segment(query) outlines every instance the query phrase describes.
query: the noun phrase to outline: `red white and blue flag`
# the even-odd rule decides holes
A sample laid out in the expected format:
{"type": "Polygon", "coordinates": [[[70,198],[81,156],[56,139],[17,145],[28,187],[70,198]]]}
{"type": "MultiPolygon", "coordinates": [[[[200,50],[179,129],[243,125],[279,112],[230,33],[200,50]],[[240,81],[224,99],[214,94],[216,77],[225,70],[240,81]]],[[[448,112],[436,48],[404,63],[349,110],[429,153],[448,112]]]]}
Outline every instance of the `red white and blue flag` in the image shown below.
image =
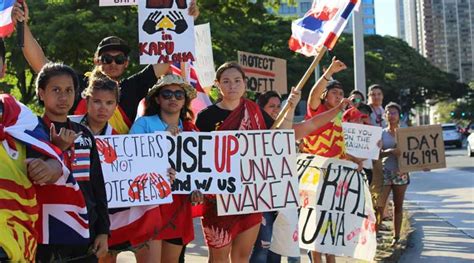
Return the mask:
{"type": "Polygon", "coordinates": [[[348,21],[351,12],[360,5],[361,0],[314,0],[311,8],[303,17],[292,22],[292,35],[289,41],[289,49],[307,56],[316,56],[320,47],[324,46],[331,50],[335,45],[339,36],[344,29],[348,21]]]}
{"type": "Polygon", "coordinates": [[[14,27],[13,22],[11,16],[12,11],[15,0],[3,0],[1,1],[0,2],[0,38],[3,38],[8,36],[14,31],[14,27]]]}
{"type": "Polygon", "coordinates": [[[68,169],[64,164],[61,157],[61,151],[49,142],[48,136],[35,115],[24,105],[15,100],[11,95],[5,94],[0,94],[0,100],[4,105],[2,122],[0,126],[0,140],[10,157],[14,159],[18,158],[18,152],[11,140],[15,139],[23,143],[29,148],[48,157],[58,160],[62,164],[63,175],[53,184],[35,185],[36,195],[39,207],[39,219],[35,226],[38,233],[38,243],[43,244],[89,244],[89,229],[88,225],[86,204],[83,196],[78,184],[68,169]]]}

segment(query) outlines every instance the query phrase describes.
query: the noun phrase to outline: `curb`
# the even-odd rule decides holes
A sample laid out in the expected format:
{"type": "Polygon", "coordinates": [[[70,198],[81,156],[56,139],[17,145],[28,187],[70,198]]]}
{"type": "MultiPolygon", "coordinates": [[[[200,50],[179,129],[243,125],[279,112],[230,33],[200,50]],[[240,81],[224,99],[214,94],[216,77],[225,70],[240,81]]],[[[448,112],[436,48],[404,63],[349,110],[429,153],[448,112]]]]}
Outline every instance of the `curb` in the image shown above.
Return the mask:
{"type": "Polygon", "coordinates": [[[402,228],[401,231],[400,244],[394,248],[390,247],[392,236],[393,222],[383,222],[383,224],[389,228],[389,231],[381,231],[383,240],[381,244],[378,244],[376,256],[374,261],[387,263],[392,262],[398,262],[398,261],[403,253],[410,244],[409,243],[411,235],[413,234],[415,230],[412,226],[412,218],[408,211],[404,211],[402,228]]]}

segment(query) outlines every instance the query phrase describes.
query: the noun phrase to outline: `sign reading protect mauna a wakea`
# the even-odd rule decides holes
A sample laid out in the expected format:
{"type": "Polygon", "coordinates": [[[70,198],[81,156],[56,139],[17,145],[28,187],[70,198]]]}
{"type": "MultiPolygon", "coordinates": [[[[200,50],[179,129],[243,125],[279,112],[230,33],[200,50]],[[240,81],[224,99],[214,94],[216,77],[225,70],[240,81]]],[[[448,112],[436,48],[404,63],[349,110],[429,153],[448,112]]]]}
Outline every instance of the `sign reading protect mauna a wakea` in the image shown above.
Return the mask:
{"type": "Polygon", "coordinates": [[[272,211],[298,207],[298,180],[295,169],[296,155],[294,131],[290,130],[256,130],[254,131],[238,131],[220,132],[234,136],[238,139],[238,149],[236,149],[240,162],[237,168],[241,178],[242,184],[241,194],[217,195],[218,214],[222,215],[245,214],[268,211],[272,211]]]}

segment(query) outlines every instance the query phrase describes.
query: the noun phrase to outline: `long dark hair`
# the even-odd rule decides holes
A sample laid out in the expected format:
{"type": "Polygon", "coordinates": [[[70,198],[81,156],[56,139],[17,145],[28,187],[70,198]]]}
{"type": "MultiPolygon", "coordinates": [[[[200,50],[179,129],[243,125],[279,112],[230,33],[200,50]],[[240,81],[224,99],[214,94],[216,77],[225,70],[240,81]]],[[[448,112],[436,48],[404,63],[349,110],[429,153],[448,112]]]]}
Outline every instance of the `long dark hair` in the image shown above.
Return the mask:
{"type": "MultiPolygon", "coordinates": [[[[145,105],[144,116],[152,116],[158,114],[159,116],[161,112],[161,108],[160,106],[156,101],[156,97],[159,96],[159,91],[163,88],[167,86],[165,85],[152,94],[149,94],[145,99],[145,105]]],[[[185,102],[183,108],[181,109],[179,118],[183,121],[191,121],[194,119],[194,115],[191,109],[191,101],[186,94],[185,98],[185,102]]]]}
{"type": "Polygon", "coordinates": [[[257,100],[257,104],[262,108],[264,108],[271,98],[275,97],[279,99],[280,103],[281,103],[282,100],[280,95],[275,91],[270,90],[260,95],[257,100]]]}

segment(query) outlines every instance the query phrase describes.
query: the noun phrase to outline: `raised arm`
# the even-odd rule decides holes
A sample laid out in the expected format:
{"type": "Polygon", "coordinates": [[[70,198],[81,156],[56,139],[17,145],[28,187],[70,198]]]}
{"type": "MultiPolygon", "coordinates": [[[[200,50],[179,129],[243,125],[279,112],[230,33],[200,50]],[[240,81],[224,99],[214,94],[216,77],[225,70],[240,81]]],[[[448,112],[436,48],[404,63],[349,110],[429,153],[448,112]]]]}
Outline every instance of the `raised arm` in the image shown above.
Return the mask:
{"type": "Polygon", "coordinates": [[[345,64],[341,61],[335,59],[337,58],[333,56],[331,65],[329,67],[318,80],[315,85],[311,89],[308,101],[308,106],[309,106],[311,110],[316,110],[319,106],[321,103],[321,98],[320,100],[321,95],[324,91],[328,82],[331,80],[333,74],[337,73],[347,68],[345,64]]]}
{"type": "Polygon", "coordinates": [[[25,58],[34,71],[38,73],[41,69],[48,61],[41,47],[36,40],[32,34],[28,25],[29,12],[28,7],[25,0],[22,6],[24,6],[24,10],[21,9],[21,5],[17,2],[14,6],[12,13],[12,19],[15,23],[20,22],[24,22],[24,46],[22,49],[25,58]]]}

